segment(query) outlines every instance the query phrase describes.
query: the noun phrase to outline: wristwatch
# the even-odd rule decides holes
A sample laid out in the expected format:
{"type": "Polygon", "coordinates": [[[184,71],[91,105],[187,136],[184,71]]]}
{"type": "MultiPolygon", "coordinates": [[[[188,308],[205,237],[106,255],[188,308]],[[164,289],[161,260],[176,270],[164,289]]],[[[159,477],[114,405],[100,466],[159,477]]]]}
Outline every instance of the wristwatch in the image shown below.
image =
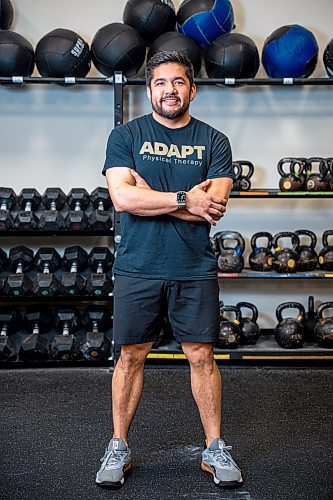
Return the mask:
{"type": "Polygon", "coordinates": [[[186,192],[184,191],[180,191],[176,193],[176,199],[178,207],[178,209],[182,209],[186,208],[186,192]]]}

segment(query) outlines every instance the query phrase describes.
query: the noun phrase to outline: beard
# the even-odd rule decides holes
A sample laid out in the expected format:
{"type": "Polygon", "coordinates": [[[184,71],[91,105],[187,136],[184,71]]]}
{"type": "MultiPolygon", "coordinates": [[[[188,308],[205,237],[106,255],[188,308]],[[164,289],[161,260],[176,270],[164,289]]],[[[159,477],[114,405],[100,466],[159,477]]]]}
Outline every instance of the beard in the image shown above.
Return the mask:
{"type": "Polygon", "coordinates": [[[163,109],[162,104],[163,100],[159,105],[154,105],[153,101],[152,104],[152,108],[155,113],[164,118],[169,119],[174,119],[179,118],[185,115],[189,108],[189,101],[184,103],[181,107],[174,111],[167,111],[163,109]]]}

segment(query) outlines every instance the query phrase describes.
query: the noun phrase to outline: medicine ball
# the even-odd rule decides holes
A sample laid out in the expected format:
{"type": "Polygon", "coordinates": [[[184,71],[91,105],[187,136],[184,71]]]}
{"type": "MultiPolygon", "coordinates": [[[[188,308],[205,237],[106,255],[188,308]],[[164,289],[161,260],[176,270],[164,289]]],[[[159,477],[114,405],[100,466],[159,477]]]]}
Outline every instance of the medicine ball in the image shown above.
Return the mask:
{"type": "Polygon", "coordinates": [[[171,0],[128,0],[125,7],[123,15],[123,22],[137,30],[147,45],[149,45],[162,34],[171,31],[175,30],[176,24],[176,15],[175,8],[171,0]]]}
{"type": "Polygon", "coordinates": [[[122,71],[126,77],[131,77],[138,73],[145,60],[146,52],[146,47],[144,41],[137,31],[129,25],[121,23],[111,23],[99,29],[93,39],[91,46],[91,53],[93,62],[98,70],[106,76],[112,76],[115,71],[122,71]]]}
{"type": "Polygon", "coordinates": [[[307,29],[298,25],[287,25],[279,28],[272,33],[265,41],[262,53],[262,62],[266,72],[269,77],[276,78],[290,77],[297,78],[307,77],[311,75],[316,66],[318,57],[318,44],[313,34],[307,29]]]}
{"type": "Polygon", "coordinates": [[[34,68],[35,58],[33,47],[28,40],[21,35],[15,32],[6,30],[4,31],[0,31],[0,76],[4,77],[19,76],[31,76],[34,68]]]}
{"type": "Polygon", "coordinates": [[[13,7],[10,1],[11,0],[0,0],[0,29],[3,30],[9,30],[11,26],[13,20],[14,14],[13,7]]]}
{"type": "Polygon", "coordinates": [[[193,39],[175,31],[173,32],[165,33],[156,39],[151,46],[148,52],[147,57],[147,61],[154,55],[159,52],[164,51],[176,51],[187,57],[192,63],[195,75],[199,74],[201,67],[201,49],[199,44],[193,39]]]}
{"type": "Polygon", "coordinates": [[[232,5],[230,0],[183,0],[177,13],[177,28],[179,32],[184,34],[193,38],[204,48],[219,36],[225,33],[229,33],[234,27],[234,15],[232,5]]]}
{"type": "Polygon", "coordinates": [[[260,61],[258,49],[252,39],[243,34],[232,33],[222,35],[213,41],[207,49],[205,56],[205,66],[208,77],[213,78],[226,78],[230,77],[237,78],[253,78],[259,69],[260,61]]]}
{"type": "Polygon", "coordinates": [[[323,60],[326,70],[327,73],[329,77],[333,77],[333,38],[327,45],[324,51],[323,56],[323,60]]]}
{"type": "Polygon", "coordinates": [[[44,77],[52,77],[56,78],[71,77],[85,77],[89,71],[91,65],[89,47],[82,37],[73,31],[67,29],[57,28],[45,35],[38,43],[36,47],[36,63],[39,73],[44,77]]]}

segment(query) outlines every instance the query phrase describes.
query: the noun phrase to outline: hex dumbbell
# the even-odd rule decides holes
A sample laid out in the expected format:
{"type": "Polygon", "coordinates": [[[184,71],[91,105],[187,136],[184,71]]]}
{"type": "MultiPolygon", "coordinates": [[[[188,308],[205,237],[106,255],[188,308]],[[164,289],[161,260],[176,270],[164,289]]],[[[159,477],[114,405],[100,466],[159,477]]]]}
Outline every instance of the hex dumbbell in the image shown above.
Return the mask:
{"type": "Polygon", "coordinates": [[[23,188],[20,193],[17,199],[19,205],[21,209],[17,215],[15,219],[14,226],[17,230],[35,230],[38,226],[38,219],[35,212],[41,202],[41,197],[38,191],[34,188],[23,188]]]}
{"type": "Polygon", "coordinates": [[[44,210],[40,218],[39,223],[39,228],[45,231],[57,231],[63,228],[64,224],[64,218],[60,211],[64,207],[66,200],[66,196],[64,192],[60,188],[56,187],[54,188],[50,187],[47,188],[42,196],[42,202],[46,210],[44,210]]]}

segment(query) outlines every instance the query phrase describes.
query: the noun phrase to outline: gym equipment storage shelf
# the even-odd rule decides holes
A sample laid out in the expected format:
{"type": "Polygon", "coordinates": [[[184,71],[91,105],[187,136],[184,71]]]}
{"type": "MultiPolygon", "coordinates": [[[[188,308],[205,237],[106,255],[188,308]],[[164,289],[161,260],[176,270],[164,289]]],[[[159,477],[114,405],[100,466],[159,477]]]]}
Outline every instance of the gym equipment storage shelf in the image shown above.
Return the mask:
{"type": "Polygon", "coordinates": [[[305,191],[291,192],[283,192],[277,189],[254,189],[247,191],[231,191],[230,198],[240,198],[244,199],[259,198],[312,198],[318,199],[323,198],[333,198],[333,192],[329,191],[321,192],[309,192],[305,191]]]}
{"type": "Polygon", "coordinates": [[[333,279],[333,273],[318,270],[318,271],[289,273],[262,272],[256,272],[246,268],[241,272],[239,273],[218,273],[218,278],[229,279],[235,278],[240,279],[247,279],[245,278],[254,279],[333,279]]]}

